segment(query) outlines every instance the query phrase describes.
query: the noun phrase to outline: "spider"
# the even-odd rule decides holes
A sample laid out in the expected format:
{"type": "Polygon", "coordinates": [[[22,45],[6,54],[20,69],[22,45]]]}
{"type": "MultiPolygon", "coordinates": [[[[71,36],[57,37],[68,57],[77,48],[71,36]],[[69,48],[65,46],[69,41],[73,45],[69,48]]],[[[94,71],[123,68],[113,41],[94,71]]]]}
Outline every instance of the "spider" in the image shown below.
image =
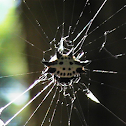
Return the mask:
{"type": "Polygon", "coordinates": [[[57,51],[56,53],[56,58],[54,58],[55,56],[54,56],[50,59],[52,59],[54,60],[44,61],[41,62],[47,66],[47,72],[50,73],[54,74],[54,76],[58,82],[63,83],[63,82],[66,83],[70,82],[70,80],[75,79],[79,77],[81,73],[86,73],[84,66],[86,65],[86,62],[85,61],[81,61],[76,58],[76,57],[71,54],[73,53],[67,54],[63,54],[57,51]]]}

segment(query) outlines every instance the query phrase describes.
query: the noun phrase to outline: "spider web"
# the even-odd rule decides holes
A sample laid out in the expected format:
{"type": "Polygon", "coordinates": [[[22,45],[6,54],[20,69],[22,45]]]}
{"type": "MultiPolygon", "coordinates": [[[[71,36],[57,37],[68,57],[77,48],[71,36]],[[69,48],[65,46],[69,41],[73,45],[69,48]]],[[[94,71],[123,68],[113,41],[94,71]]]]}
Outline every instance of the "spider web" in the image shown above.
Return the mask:
{"type": "MultiPolygon", "coordinates": [[[[83,1],[79,0],[69,1],[54,1],[56,0],[48,1],[29,1],[25,0],[27,1],[23,1],[23,10],[22,14],[24,17],[24,21],[29,23],[25,25],[26,31],[32,33],[27,35],[29,37],[25,39],[20,36],[19,35],[19,39],[24,39],[27,45],[27,49],[30,53],[31,57],[28,57],[29,63],[29,67],[31,71],[42,70],[42,74],[32,75],[33,76],[30,83],[34,82],[22,95],[26,92],[32,89],[31,94],[33,97],[30,102],[27,103],[24,108],[32,103],[34,107],[33,112],[30,117],[26,122],[28,126],[34,117],[37,121],[37,125],[59,125],[63,126],[70,125],[72,126],[77,125],[79,126],[86,125],[92,126],[97,125],[121,125],[125,125],[125,110],[125,51],[125,27],[126,22],[125,17],[125,1],[120,2],[116,1],[115,2],[107,1],[103,7],[102,4],[106,1],[83,1]],[[32,57],[41,57],[45,60],[49,60],[55,53],[55,47],[62,49],[61,42],[61,37],[64,38],[69,35],[69,37],[65,40],[69,40],[68,43],[72,43],[71,40],[73,40],[75,49],[74,51],[77,58],[77,56],[83,60],[91,60],[90,64],[86,66],[87,71],[87,75],[82,75],[80,79],[81,81],[75,84],[74,91],[67,90],[66,95],[62,95],[60,87],[57,87],[54,78],[46,73],[42,64],[41,70],[38,61],[32,57]],[[89,99],[93,93],[100,102],[96,103],[89,99]],[[70,92],[72,95],[76,95],[76,101],[72,100],[72,97],[69,97],[70,92]],[[89,93],[86,97],[85,90],[85,89],[89,88],[89,93]],[[30,63],[39,65],[35,65],[35,69],[30,63]],[[81,40],[81,42],[78,46],[78,44],[81,40]],[[38,88],[32,88],[36,86],[38,88]],[[43,53],[44,49],[46,51],[43,53]],[[81,53],[83,55],[81,58],[81,53]]],[[[5,125],[9,125],[12,119],[16,117],[23,109],[23,107],[20,111],[6,122],[5,121],[5,125]]],[[[1,112],[2,111],[11,104],[11,103],[1,108],[1,112]]]]}

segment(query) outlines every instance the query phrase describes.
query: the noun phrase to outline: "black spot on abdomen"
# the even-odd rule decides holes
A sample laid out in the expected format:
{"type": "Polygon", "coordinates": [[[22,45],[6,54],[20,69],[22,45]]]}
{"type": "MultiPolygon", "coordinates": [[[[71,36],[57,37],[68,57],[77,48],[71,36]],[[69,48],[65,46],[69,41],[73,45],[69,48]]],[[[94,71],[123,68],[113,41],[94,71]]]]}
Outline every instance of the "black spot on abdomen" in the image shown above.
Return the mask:
{"type": "Polygon", "coordinates": [[[64,64],[62,63],[64,62],[59,62],[60,65],[64,64]]]}
{"type": "Polygon", "coordinates": [[[48,70],[49,73],[54,73],[56,70],[56,68],[51,68],[51,66],[48,70]]]}

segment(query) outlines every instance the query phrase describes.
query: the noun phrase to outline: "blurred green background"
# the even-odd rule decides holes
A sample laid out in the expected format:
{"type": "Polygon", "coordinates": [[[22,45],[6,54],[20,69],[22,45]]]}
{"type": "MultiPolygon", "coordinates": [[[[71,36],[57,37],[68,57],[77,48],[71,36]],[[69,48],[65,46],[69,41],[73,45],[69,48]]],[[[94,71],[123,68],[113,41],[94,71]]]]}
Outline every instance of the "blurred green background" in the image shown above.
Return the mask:
{"type": "MultiPolygon", "coordinates": [[[[27,82],[27,76],[23,73],[27,73],[28,71],[27,64],[27,60],[25,54],[25,44],[21,38],[20,40],[18,36],[20,36],[25,37],[25,33],[23,32],[22,21],[20,17],[20,9],[21,1],[19,0],[16,1],[12,0],[0,0],[0,107],[4,106],[18,95],[21,93],[28,87],[27,82]]],[[[6,121],[11,117],[26,103],[29,98],[29,93],[26,93],[25,95],[18,100],[16,101],[10,106],[1,114],[1,119],[2,117],[3,121],[6,121]]],[[[27,113],[28,109],[26,109],[22,114],[12,121],[9,125],[12,126],[22,126],[22,125],[23,117],[24,119],[27,115],[27,113]]]]}

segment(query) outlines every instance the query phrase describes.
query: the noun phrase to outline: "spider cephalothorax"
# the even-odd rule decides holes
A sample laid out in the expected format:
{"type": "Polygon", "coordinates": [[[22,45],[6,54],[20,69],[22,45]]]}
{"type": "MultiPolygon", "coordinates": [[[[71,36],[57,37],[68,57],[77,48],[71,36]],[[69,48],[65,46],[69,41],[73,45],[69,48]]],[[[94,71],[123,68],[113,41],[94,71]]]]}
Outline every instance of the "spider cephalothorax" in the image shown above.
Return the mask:
{"type": "Polygon", "coordinates": [[[43,62],[48,68],[47,72],[52,73],[53,73],[56,78],[59,82],[69,82],[72,78],[76,78],[79,74],[80,76],[80,73],[85,73],[85,71],[84,67],[85,63],[83,61],[77,60],[74,56],[70,55],[62,54],[58,52],[57,51],[56,58],[57,59],[48,61],[43,61],[43,62]]]}

